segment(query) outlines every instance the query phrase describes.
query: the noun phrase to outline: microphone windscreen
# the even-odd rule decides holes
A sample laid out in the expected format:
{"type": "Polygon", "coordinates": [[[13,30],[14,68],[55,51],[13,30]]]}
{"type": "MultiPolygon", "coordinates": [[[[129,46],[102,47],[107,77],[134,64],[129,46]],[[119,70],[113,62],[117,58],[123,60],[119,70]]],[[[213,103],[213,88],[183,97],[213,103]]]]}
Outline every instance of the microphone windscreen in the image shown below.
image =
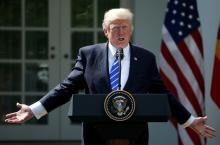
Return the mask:
{"type": "Polygon", "coordinates": [[[124,56],[123,49],[124,48],[118,48],[116,51],[116,57],[119,58],[119,56],[122,60],[124,56]]]}

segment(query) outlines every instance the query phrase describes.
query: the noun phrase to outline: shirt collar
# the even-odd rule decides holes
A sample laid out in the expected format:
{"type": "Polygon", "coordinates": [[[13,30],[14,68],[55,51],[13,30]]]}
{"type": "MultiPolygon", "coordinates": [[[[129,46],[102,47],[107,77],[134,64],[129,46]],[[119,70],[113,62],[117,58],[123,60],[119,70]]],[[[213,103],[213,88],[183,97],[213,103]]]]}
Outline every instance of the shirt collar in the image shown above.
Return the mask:
{"type": "MultiPolygon", "coordinates": [[[[116,52],[117,48],[115,48],[109,41],[108,46],[108,47],[110,51],[109,51],[112,57],[114,57],[116,52]]],[[[128,55],[129,57],[129,51],[130,45],[129,44],[124,48],[123,49],[124,57],[125,59],[128,55]]]]}

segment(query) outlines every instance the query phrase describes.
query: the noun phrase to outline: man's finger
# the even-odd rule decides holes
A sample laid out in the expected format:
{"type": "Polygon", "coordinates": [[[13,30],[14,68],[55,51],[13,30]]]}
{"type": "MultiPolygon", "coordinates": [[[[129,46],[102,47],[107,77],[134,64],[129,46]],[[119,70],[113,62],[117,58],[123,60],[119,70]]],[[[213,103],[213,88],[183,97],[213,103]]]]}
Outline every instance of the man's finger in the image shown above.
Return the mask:
{"type": "Polygon", "coordinates": [[[10,123],[12,121],[14,121],[18,119],[14,116],[12,117],[11,117],[7,119],[5,119],[5,122],[10,123]]]}
{"type": "Polygon", "coordinates": [[[207,134],[212,138],[216,136],[216,134],[215,136],[216,132],[215,129],[209,127],[205,129],[205,133],[207,134]]]}
{"type": "Polygon", "coordinates": [[[19,109],[22,108],[22,104],[21,104],[17,102],[16,105],[19,109]]]}
{"type": "Polygon", "coordinates": [[[11,117],[5,120],[5,122],[10,123],[16,123],[20,124],[24,122],[24,119],[23,118],[19,118],[16,116],[12,116],[14,117],[11,117]]]}
{"type": "Polygon", "coordinates": [[[5,115],[6,120],[8,118],[10,118],[17,115],[15,111],[14,113],[10,113],[5,115]]]}
{"type": "Polygon", "coordinates": [[[6,119],[5,122],[10,123],[17,124],[21,124],[20,119],[19,121],[16,117],[16,119],[6,119]]]}
{"type": "Polygon", "coordinates": [[[204,125],[207,121],[207,116],[203,117],[202,117],[204,125]]]}
{"type": "Polygon", "coordinates": [[[216,137],[215,132],[211,131],[205,130],[205,137],[212,138],[216,137]]]}
{"type": "Polygon", "coordinates": [[[206,125],[205,128],[207,130],[213,131],[216,132],[216,130],[215,129],[211,127],[206,125]]]}

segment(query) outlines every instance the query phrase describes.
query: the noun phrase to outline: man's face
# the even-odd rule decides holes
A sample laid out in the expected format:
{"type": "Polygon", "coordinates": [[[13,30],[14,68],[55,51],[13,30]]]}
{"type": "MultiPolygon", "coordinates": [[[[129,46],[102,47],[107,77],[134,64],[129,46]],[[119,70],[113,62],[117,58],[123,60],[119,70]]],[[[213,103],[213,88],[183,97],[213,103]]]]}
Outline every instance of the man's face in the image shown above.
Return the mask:
{"type": "Polygon", "coordinates": [[[112,22],[107,29],[107,30],[104,31],[105,35],[108,39],[109,41],[114,47],[119,48],[123,48],[127,46],[130,40],[132,33],[132,28],[130,23],[128,22],[130,21],[124,20],[116,20],[112,22]]]}

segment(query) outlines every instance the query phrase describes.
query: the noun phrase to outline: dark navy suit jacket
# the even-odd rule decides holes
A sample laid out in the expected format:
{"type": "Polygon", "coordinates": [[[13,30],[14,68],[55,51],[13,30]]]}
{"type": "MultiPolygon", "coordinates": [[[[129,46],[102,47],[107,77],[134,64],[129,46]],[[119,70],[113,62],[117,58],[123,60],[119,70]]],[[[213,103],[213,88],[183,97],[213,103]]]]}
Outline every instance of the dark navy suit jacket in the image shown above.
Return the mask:
{"type": "MultiPolygon", "coordinates": [[[[76,94],[81,89],[85,89],[85,92],[91,94],[101,94],[99,93],[107,94],[111,92],[111,88],[109,78],[108,53],[108,43],[103,43],[84,47],[79,50],[79,52],[76,63],[68,77],[59,84],[40,100],[42,104],[48,112],[65,103],[70,100],[72,94],[76,94]]],[[[134,45],[130,44],[130,69],[128,79],[123,90],[125,90],[131,93],[168,93],[169,98],[169,102],[172,116],[181,124],[186,122],[189,118],[190,114],[166,89],[163,83],[160,78],[157,66],[155,57],[152,53],[145,49],[134,45]]],[[[86,145],[99,145],[103,144],[96,131],[92,126],[88,124],[83,124],[83,130],[82,143],[86,145]]],[[[143,139],[147,142],[148,138],[148,132],[146,129],[143,139]]],[[[146,144],[148,143],[137,143],[138,144],[146,144]]]]}

